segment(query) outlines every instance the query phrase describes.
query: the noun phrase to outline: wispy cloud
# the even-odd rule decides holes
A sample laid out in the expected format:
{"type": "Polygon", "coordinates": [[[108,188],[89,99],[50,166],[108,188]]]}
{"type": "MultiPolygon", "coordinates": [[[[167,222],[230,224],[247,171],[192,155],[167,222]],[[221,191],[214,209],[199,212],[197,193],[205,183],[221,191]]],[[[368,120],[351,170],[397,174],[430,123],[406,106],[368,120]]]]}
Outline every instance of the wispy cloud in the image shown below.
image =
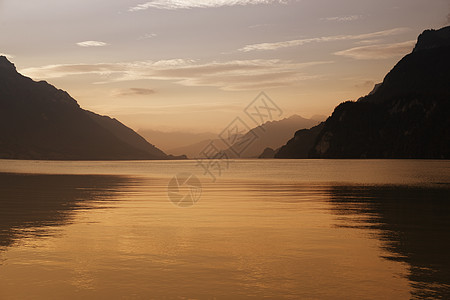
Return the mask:
{"type": "Polygon", "coordinates": [[[139,37],[138,40],[150,39],[155,37],[158,35],[154,33],[148,33],[146,34],[145,34],[139,37]]]}
{"type": "Polygon", "coordinates": [[[239,60],[219,62],[200,63],[192,60],[174,59],[175,60],[151,61],[146,61],[123,63],[83,64],[61,65],[52,65],[35,68],[22,69],[21,72],[33,78],[46,79],[76,75],[94,74],[99,76],[99,83],[147,79],[160,80],[169,80],[185,86],[212,86],[227,90],[248,90],[272,87],[288,86],[302,80],[317,78],[301,71],[305,68],[331,62],[325,61],[319,61],[303,63],[296,63],[289,61],[275,59],[271,60],[239,60]]]}
{"type": "Polygon", "coordinates": [[[135,116],[142,115],[147,117],[151,115],[159,116],[164,115],[185,114],[187,110],[192,113],[199,112],[209,112],[216,111],[220,113],[229,112],[235,112],[242,109],[242,103],[238,102],[218,102],[184,103],[168,105],[156,105],[152,103],[151,108],[143,102],[141,106],[115,106],[110,103],[107,105],[97,105],[91,106],[92,109],[110,115],[131,115],[135,116]]]}
{"type": "Polygon", "coordinates": [[[239,51],[246,52],[254,51],[273,50],[284,48],[297,46],[301,46],[310,43],[331,42],[335,41],[354,40],[364,40],[394,35],[406,32],[409,29],[405,28],[395,28],[392,29],[363,34],[353,35],[342,35],[330,36],[314,38],[301,39],[285,41],[270,43],[263,43],[248,45],[244,47],[239,49],[239,51]]]}
{"type": "Polygon", "coordinates": [[[337,55],[349,57],[355,59],[362,60],[385,59],[399,56],[404,55],[411,51],[415,44],[414,40],[404,42],[388,44],[376,45],[357,47],[341,51],[334,53],[337,55]]]}
{"type": "Polygon", "coordinates": [[[248,26],[249,29],[253,29],[257,28],[266,27],[270,26],[270,24],[254,24],[256,25],[252,25],[248,26]]]}
{"type": "Polygon", "coordinates": [[[237,6],[252,5],[261,4],[286,3],[290,0],[154,0],[137,5],[129,8],[131,12],[144,10],[152,8],[170,10],[181,9],[204,8],[211,8],[229,6],[237,6]]]}
{"type": "Polygon", "coordinates": [[[104,42],[98,41],[82,41],[84,42],[79,42],[75,44],[81,47],[100,47],[107,46],[108,44],[104,42]]]}
{"type": "Polygon", "coordinates": [[[383,42],[383,40],[381,39],[371,39],[367,40],[364,40],[356,41],[355,44],[362,45],[366,45],[379,44],[383,42]]]}
{"type": "Polygon", "coordinates": [[[350,15],[348,16],[343,16],[333,17],[321,18],[321,20],[329,21],[346,22],[354,21],[362,18],[362,16],[360,15],[350,15]]]}
{"type": "Polygon", "coordinates": [[[117,89],[112,92],[113,96],[117,97],[124,96],[145,96],[150,95],[155,93],[155,90],[146,88],[128,88],[126,89],[117,89]]]}

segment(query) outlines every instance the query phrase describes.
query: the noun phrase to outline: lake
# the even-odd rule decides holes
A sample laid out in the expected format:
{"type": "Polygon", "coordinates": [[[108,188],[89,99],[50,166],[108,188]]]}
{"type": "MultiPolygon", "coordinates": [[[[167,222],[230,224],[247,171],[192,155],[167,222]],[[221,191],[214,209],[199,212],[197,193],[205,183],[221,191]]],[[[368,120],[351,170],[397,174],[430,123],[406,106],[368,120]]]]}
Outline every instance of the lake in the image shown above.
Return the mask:
{"type": "Polygon", "coordinates": [[[213,180],[196,161],[60,162],[0,160],[0,299],[310,299],[450,299],[450,161],[428,160],[232,160],[213,180]],[[189,178],[187,187],[180,184],[189,178]]]}

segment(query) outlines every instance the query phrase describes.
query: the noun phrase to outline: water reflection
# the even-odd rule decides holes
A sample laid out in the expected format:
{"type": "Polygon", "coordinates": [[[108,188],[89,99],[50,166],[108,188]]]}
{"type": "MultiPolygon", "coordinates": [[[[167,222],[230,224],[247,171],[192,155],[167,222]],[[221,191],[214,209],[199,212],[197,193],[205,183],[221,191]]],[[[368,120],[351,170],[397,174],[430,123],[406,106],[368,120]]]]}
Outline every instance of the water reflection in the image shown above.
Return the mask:
{"type": "Polygon", "coordinates": [[[52,235],[52,228],[70,223],[74,216],[75,211],[92,208],[95,202],[109,200],[129,179],[117,176],[47,175],[0,174],[0,247],[6,247],[11,245],[20,238],[25,238],[29,236],[47,236],[52,235]]]}
{"type": "Polygon", "coordinates": [[[387,254],[384,258],[407,263],[409,267],[408,277],[411,287],[411,297],[423,299],[450,299],[450,188],[431,188],[388,186],[334,186],[329,189],[333,212],[339,216],[338,226],[362,228],[374,234],[381,242],[387,254]]]}
{"type": "Polygon", "coordinates": [[[450,264],[448,257],[450,220],[449,188],[425,188],[398,186],[366,186],[303,182],[226,180],[211,184],[204,184],[204,196],[195,206],[185,209],[174,206],[167,197],[167,178],[89,175],[25,175],[0,173],[0,249],[8,247],[0,256],[0,298],[26,298],[26,293],[36,295],[35,299],[64,298],[128,298],[133,295],[137,298],[173,299],[178,298],[213,299],[262,298],[276,299],[285,298],[363,299],[378,298],[405,299],[410,291],[415,298],[449,298],[450,264]],[[27,289],[22,289],[23,282],[27,282],[27,289]],[[48,239],[34,238],[51,235],[48,239]]]}

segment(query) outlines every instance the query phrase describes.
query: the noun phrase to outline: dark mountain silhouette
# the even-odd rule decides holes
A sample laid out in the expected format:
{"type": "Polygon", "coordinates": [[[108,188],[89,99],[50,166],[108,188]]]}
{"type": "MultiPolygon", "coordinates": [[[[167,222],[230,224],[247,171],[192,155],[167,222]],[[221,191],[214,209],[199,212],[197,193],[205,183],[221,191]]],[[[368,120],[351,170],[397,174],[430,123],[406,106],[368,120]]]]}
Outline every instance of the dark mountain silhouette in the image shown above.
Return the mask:
{"type": "Polygon", "coordinates": [[[169,158],[165,153],[149,143],[131,129],[114,119],[96,114],[82,109],[74,99],[66,92],[58,89],[44,81],[36,82],[29,78],[23,76],[17,72],[15,66],[4,57],[0,55],[0,158],[23,159],[54,159],[69,160],[164,159],[169,158]]]}
{"type": "Polygon", "coordinates": [[[263,152],[260,154],[258,158],[263,159],[274,158],[275,154],[276,154],[277,150],[275,150],[269,147],[265,148],[263,152]]]}
{"type": "Polygon", "coordinates": [[[302,129],[297,131],[292,139],[288,141],[286,145],[278,149],[274,155],[275,158],[289,158],[304,159],[309,157],[309,153],[315,144],[317,137],[324,127],[325,122],[323,122],[309,129],[302,129]]]}
{"type": "Polygon", "coordinates": [[[282,158],[294,158],[303,157],[305,153],[305,147],[310,147],[307,157],[314,158],[429,158],[446,159],[450,158],[450,27],[446,27],[439,30],[426,30],[419,37],[413,52],[405,56],[386,76],[383,82],[368,95],[361,98],[356,102],[350,101],[345,102],[336,107],[333,114],[327,119],[311,146],[310,140],[317,128],[309,132],[297,133],[293,140],[281,148],[275,157],[282,158]]]}

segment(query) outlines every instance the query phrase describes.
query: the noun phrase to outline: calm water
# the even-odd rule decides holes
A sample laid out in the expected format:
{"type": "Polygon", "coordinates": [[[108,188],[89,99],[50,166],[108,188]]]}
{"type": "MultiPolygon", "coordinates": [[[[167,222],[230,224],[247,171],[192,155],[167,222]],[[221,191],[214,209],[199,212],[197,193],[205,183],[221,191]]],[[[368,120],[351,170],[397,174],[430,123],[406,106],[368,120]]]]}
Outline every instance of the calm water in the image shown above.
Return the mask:
{"type": "Polygon", "coordinates": [[[49,162],[0,160],[0,299],[348,299],[369,299],[450,298],[450,162],[417,160],[247,160],[230,162],[229,168],[214,182],[193,162],[49,162]],[[200,178],[203,190],[199,201],[191,208],[179,208],[168,199],[167,188],[170,179],[179,172],[191,172],[200,178]]]}

